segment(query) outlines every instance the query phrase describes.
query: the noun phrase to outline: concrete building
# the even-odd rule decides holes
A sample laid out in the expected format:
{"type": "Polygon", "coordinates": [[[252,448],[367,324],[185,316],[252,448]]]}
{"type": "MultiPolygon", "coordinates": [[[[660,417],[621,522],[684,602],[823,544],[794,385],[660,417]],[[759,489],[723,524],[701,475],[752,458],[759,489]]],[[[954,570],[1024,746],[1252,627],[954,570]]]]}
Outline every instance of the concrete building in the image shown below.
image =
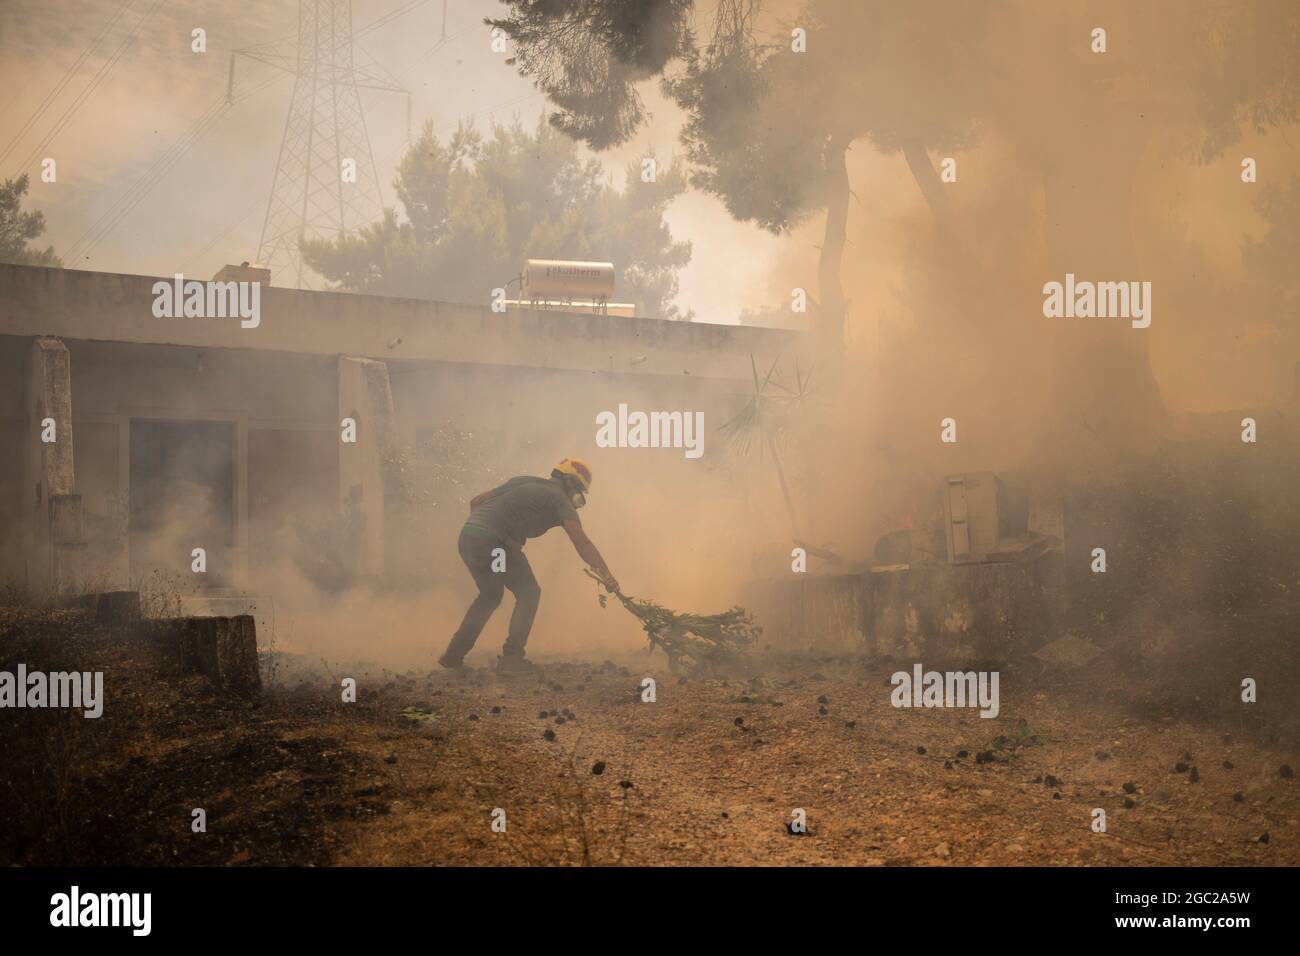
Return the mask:
{"type": "MultiPolygon", "coordinates": [[[[32,593],[122,587],[152,570],[188,571],[202,547],[207,586],[216,589],[254,586],[290,524],[333,515],[351,575],[384,576],[395,545],[393,505],[414,465],[404,452],[450,424],[499,451],[505,466],[536,473],[564,454],[591,455],[600,464],[594,415],[623,403],[642,408],[704,410],[710,430],[735,411],[752,390],[751,355],[762,365],[803,350],[802,335],[786,331],[623,317],[509,310],[501,315],[485,307],[262,287],[259,319],[156,316],[156,287],[173,279],[0,264],[0,582],[32,593]]],[[[699,464],[668,454],[657,459],[670,480],[699,464]]]]}

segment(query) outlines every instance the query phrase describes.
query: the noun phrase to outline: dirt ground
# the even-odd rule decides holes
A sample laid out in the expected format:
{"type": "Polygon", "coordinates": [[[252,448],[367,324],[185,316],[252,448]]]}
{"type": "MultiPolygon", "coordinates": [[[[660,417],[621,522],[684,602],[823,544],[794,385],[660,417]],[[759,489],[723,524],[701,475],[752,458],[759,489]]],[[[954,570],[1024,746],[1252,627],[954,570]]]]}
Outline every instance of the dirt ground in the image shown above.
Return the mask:
{"type": "Polygon", "coordinates": [[[53,711],[6,710],[0,744],[0,862],[24,864],[537,865],[1295,865],[1300,859],[1294,744],[1257,722],[1211,723],[1175,710],[1134,676],[1116,672],[1104,678],[1036,664],[1002,669],[1000,717],[981,719],[976,710],[897,710],[890,705],[889,662],[760,659],[751,679],[711,680],[674,676],[658,654],[613,661],[546,661],[539,676],[502,679],[484,670],[457,679],[440,672],[364,673],[284,659],[273,663],[279,680],[256,705],[221,699],[201,676],[161,676],[149,650],[73,611],[37,612],[0,608],[0,665],[105,670],[105,711],[97,721],[53,711]],[[357,678],[358,702],[341,702],[340,680],[357,678]],[[639,684],[647,675],[657,681],[657,701],[643,703],[639,684]],[[806,811],[807,834],[787,830],[796,807],[806,811]],[[207,832],[190,829],[195,807],[206,810],[207,832]],[[1095,807],[1106,810],[1106,832],[1093,832],[1095,807]],[[496,809],[504,810],[505,833],[491,827],[496,809]]]}

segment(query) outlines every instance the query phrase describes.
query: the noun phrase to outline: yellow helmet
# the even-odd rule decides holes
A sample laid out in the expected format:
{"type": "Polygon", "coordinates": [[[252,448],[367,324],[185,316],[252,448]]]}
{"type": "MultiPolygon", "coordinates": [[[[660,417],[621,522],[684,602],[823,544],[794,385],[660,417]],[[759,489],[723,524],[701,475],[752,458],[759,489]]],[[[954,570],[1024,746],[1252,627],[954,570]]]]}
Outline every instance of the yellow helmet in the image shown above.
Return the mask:
{"type": "Polygon", "coordinates": [[[556,465],[554,470],[576,479],[584,493],[589,490],[592,480],[592,473],[589,465],[581,459],[573,458],[565,458],[556,465]]]}

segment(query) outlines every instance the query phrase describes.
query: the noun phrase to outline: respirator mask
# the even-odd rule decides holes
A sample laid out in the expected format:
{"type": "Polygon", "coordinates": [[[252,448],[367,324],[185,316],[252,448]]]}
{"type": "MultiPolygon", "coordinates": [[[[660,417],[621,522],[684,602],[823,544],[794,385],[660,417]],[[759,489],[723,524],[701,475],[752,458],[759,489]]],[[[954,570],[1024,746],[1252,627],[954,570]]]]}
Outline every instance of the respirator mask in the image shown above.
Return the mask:
{"type": "Polygon", "coordinates": [[[575,481],[566,477],[564,483],[571,502],[575,509],[581,509],[586,504],[586,499],[580,485],[575,481]]]}

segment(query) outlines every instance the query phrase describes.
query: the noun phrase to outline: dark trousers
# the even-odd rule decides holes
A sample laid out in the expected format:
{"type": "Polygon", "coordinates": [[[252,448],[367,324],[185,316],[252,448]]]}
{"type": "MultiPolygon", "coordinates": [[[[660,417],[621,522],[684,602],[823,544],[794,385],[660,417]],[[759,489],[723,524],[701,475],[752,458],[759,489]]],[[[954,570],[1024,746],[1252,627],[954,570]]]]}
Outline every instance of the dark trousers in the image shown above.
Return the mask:
{"type": "Polygon", "coordinates": [[[472,649],[485,625],[502,600],[504,590],[508,588],[515,597],[515,605],[509,624],[507,639],[503,647],[503,655],[521,657],[539,605],[541,589],[522,550],[514,546],[461,533],[458,543],[458,551],[478,587],[479,593],[467,611],[446,652],[449,659],[460,660],[472,649]],[[505,550],[504,571],[492,571],[493,551],[501,547],[505,550]]]}

